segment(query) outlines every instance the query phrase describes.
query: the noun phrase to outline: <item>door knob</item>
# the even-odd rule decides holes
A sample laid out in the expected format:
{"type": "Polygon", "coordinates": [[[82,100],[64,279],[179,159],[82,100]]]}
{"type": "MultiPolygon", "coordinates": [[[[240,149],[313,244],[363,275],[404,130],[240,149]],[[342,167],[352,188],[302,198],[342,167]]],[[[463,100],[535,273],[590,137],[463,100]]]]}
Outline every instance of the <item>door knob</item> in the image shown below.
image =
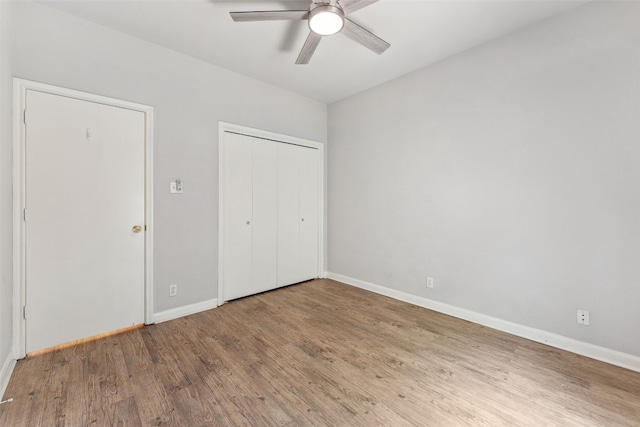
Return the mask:
{"type": "Polygon", "coordinates": [[[135,233],[140,233],[142,229],[143,228],[139,225],[135,225],[132,227],[132,231],[135,233]]]}

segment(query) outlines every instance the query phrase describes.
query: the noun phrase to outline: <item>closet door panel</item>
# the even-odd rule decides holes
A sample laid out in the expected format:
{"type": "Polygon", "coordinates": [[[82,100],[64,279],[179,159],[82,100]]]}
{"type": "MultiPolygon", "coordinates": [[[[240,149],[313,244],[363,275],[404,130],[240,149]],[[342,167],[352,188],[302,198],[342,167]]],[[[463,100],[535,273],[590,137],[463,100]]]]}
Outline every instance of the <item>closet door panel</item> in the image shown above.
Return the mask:
{"type": "Polygon", "coordinates": [[[278,287],[300,282],[299,263],[299,226],[300,218],[299,214],[298,151],[299,147],[289,144],[278,144],[278,248],[277,255],[278,287]]]}
{"type": "Polygon", "coordinates": [[[300,280],[306,280],[313,279],[318,277],[318,195],[319,191],[318,172],[318,150],[304,147],[299,147],[298,151],[299,165],[299,186],[300,202],[299,200],[300,212],[299,253],[299,266],[300,280]]]}
{"type": "Polygon", "coordinates": [[[225,286],[225,301],[251,294],[252,284],[252,171],[252,143],[251,138],[237,134],[225,133],[223,152],[224,157],[223,188],[224,206],[223,210],[224,220],[224,267],[223,274],[225,286]]]}
{"type": "Polygon", "coordinates": [[[254,139],[253,146],[253,234],[252,263],[253,276],[252,293],[259,293],[277,287],[278,213],[278,201],[277,197],[278,187],[278,142],[254,139]]]}

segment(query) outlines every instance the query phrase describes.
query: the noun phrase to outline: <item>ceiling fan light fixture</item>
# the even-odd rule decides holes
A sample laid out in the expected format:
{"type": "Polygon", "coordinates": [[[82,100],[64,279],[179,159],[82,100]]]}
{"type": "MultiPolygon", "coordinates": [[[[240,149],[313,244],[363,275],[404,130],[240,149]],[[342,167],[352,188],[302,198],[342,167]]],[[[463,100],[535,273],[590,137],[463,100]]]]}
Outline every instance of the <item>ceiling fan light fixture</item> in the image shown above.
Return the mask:
{"type": "Polygon", "coordinates": [[[341,31],[344,26],[344,13],[341,8],[330,5],[320,5],[310,11],[308,21],[310,30],[319,35],[326,36],[335,34],[341,31]]]}

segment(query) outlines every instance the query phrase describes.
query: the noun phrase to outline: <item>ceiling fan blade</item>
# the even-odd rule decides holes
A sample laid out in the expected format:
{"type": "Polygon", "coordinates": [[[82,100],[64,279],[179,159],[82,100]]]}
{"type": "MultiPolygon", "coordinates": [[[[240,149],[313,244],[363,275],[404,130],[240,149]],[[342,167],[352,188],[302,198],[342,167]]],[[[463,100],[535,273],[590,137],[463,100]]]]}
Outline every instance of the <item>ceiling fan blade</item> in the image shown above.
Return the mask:
{"type": "Polygon", "coordinates": [[[390,44],[350,20],[345,18],[344,29],[343,27],[342,33],[348,37],[366,47],[376,53],[379,54],[383,53],[386,49],[390,47],[390,44]]]}
{"type": "Polygon", "coordinates": [[[232,19],[236,22],[263,21],[284,20],[303,20],[307,19],[309,12],[308,10],[293,10],[289,11],[258,11],[236,12],[230,12],[232,19]]]}
{"type": "Polygon", "coordinates": [[[318,45],[322,37],[322,36],[317,34],[313,32],[310,32],[306,40],[296,61],[296,64],[308,64],[318,45]]]}
{"type": "Polygon", "coordinates": [[[354,12],[372,4],[380,0],[344,0],[340,2],[340,3],[346,16],[354,12]]]}

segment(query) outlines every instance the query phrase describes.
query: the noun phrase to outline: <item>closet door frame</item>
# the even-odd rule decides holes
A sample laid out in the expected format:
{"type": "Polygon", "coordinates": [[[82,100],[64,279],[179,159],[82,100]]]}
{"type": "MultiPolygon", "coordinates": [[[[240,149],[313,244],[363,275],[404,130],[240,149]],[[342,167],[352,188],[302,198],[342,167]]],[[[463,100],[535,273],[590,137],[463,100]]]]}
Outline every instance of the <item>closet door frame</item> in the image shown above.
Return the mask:
{"type": "Polygon", "coordinates": [[[224,258],[225,252],[223,235],[224,225],[224,174],[225,170],[224,157],[224,141],[225,133],[234,133],[265,140],[311,148],[318,150],[318,244],[317,277],[322,278],[326,277],[324,269],[324,230],[325,226],[324,211],[324,144],[318,142],[244,126],[220,121],[219,126],[218,144],[219,166],[218,200],[219,204],[218,221],[218,293],[217,297],[218,307],[226,302],[224,280],[224,258]]]}

